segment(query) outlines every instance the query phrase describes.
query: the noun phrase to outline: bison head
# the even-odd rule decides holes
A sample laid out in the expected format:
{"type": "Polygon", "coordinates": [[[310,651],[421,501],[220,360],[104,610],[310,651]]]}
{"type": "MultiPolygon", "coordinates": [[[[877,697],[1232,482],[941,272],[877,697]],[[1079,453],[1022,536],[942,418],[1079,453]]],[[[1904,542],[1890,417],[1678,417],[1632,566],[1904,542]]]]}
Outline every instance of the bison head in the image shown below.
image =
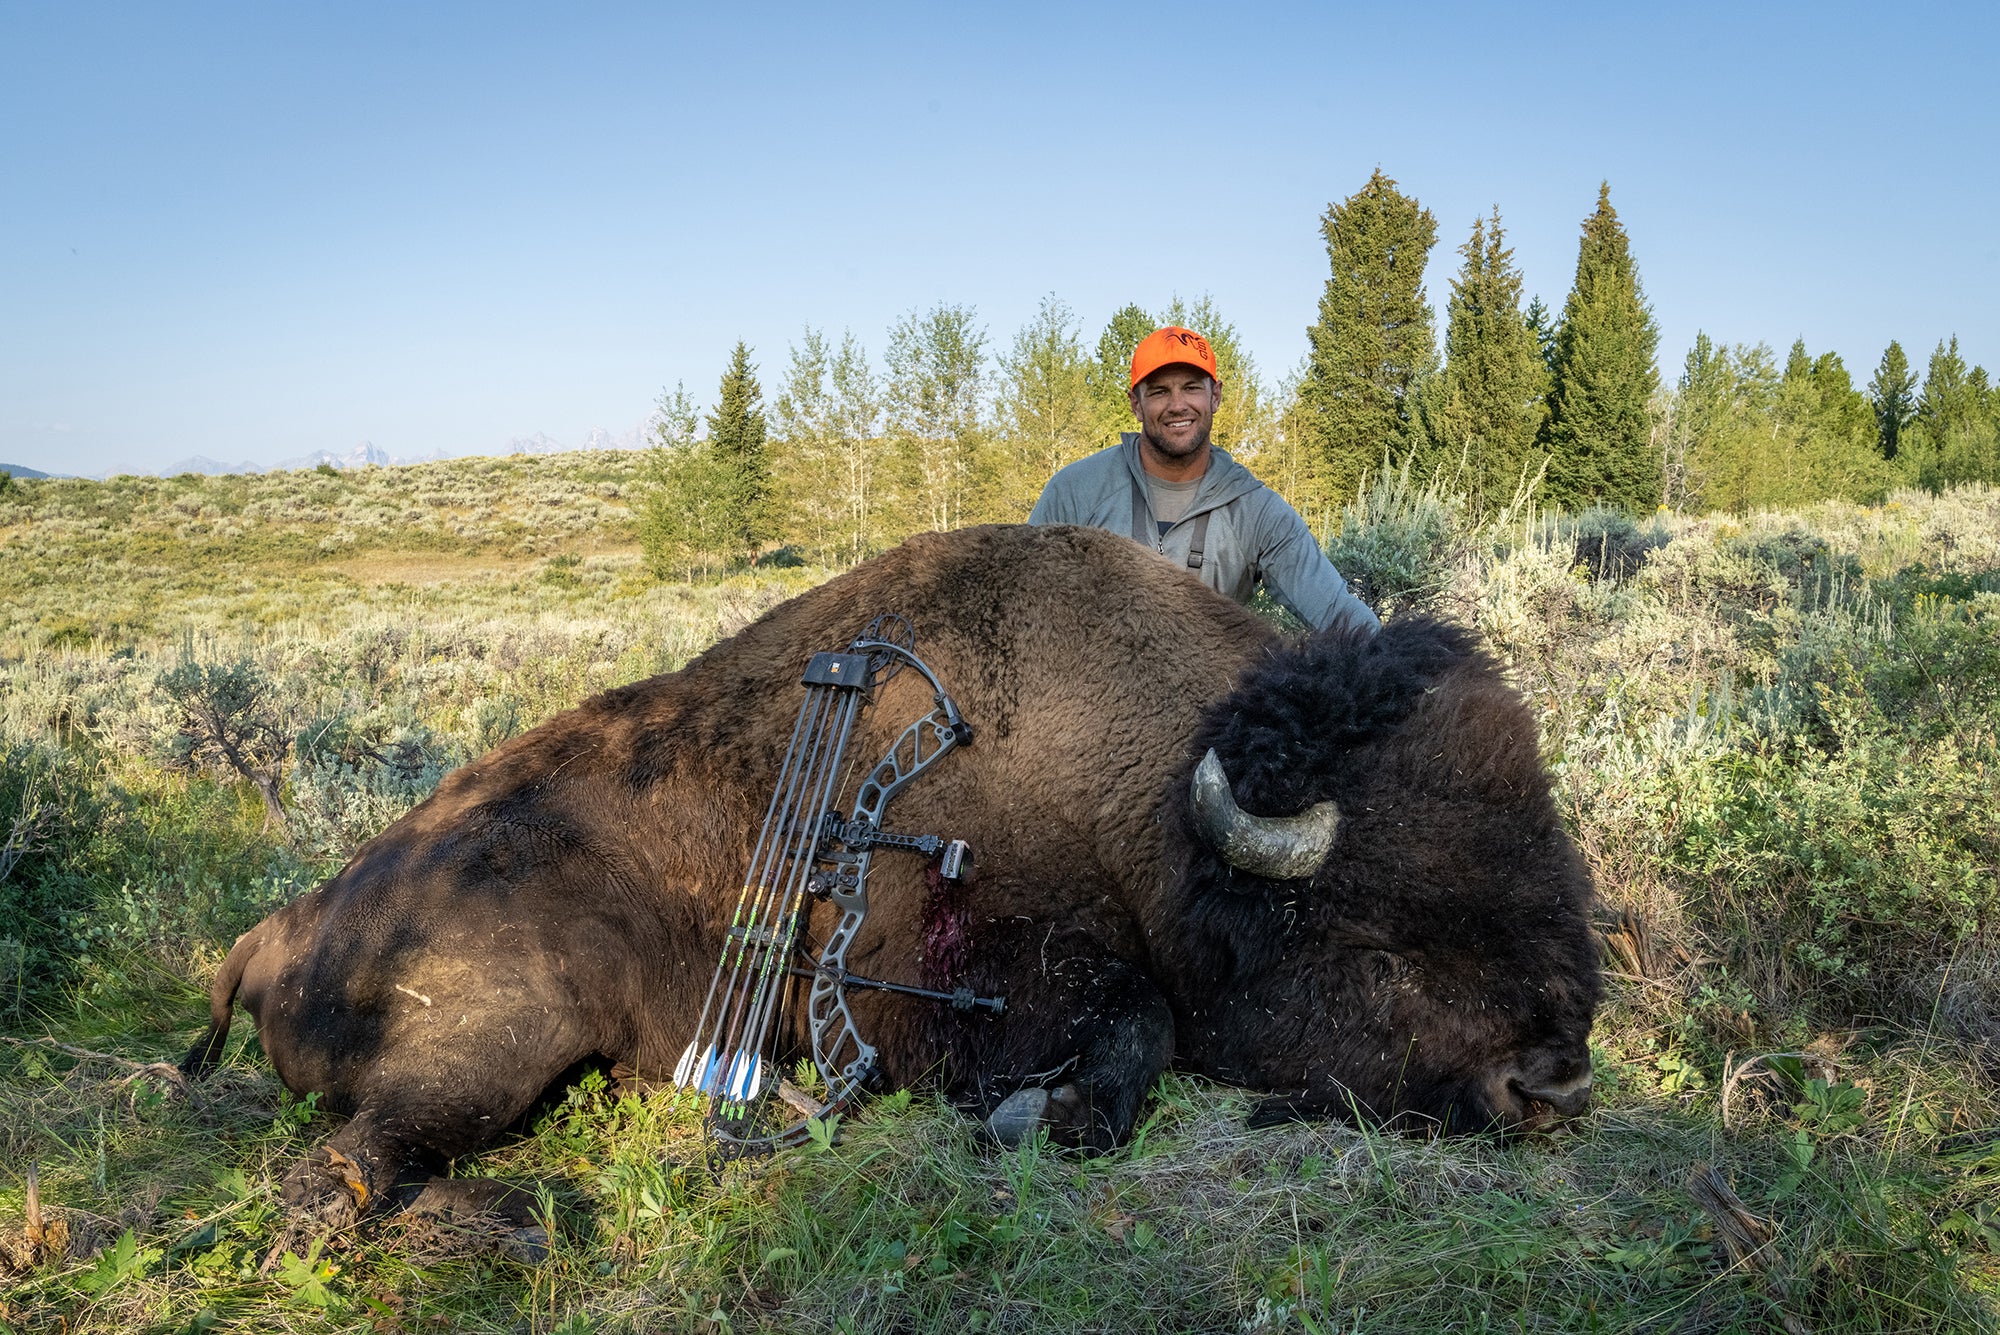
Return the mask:
{"type": "Polygon", "coordinates": [[[1209,713],[1180,824],[1190,836],[1181,887],[1191,931],[1177,946],[1208,985],[1181,1021],[1208,1069],[1241,1082],[1286,1091],[1294,1109],[1425,1121],[1440,1128],[1533,1130],[1581,1110],[1589,1096],[1588,1030],[1601,993],[1587,870],[1560,824],[1526,706],[1466,631],[1433,620],[1400,619],[1371,639],[1330,633],[1275,652],[1209,713]]]}

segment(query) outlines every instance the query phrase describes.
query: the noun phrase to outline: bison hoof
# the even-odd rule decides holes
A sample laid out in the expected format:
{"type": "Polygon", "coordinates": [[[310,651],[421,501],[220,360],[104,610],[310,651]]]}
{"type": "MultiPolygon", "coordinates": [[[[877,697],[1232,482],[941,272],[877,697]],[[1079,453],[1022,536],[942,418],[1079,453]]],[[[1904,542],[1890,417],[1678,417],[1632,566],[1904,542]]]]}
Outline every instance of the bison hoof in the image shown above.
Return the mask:
{"type": "Polygon", "coordinates": [[[551,1240],[547,1229],[538,1225],[511,1230],[497,1240],[497,1251],[507,1258],[523,1264],[538,1265],[547,1260],[550,1252],[551,1240]]]}
{"type": "Polygon", "coordinates": [[[1011,1149],[1032,1136],[1037,1128],[1044,1124],[1044,1116],[1051,1099],[1050,1090],[1038,1087],[1020,1089],[1000,1103],[986,1121],[986,1130],[1001,1146],[1011,1149]]]}
{"type": "Polygon", "coordinates": [[[281,1201],[296,1218],[326,1230],[345,1229],[358,1221],[370,1200],[370,1193],[358,1167],[352,1159],[336,1150],[321,1147],[311,1152],[289,1170],[280,1192],[281,1201]]]}

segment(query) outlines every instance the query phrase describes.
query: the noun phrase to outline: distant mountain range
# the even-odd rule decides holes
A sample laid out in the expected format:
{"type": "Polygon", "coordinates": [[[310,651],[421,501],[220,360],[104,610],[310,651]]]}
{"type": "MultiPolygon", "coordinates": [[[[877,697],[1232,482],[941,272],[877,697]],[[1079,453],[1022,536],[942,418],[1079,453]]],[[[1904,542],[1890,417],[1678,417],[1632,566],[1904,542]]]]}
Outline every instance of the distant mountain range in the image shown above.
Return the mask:
{"type": "MultiPolygon", "coordinates": [[[[456,452],[440,449],[422,455],[391,455],[369,441],[362,441],[343,454],[322,449],[267,465],[245,460],[233,463],[198,454],[157,470],[111,469],[91,476],[102,479],[118,475],[158,476],[248,474],[316,468],[324,463],[338,469],[423,463],[478,454],[549,454],[580,450],[631,450],[645,447],[647,440],[644,422],[620,433],[601,427],[592,427],[580,444],[570,444],[543,433],[511,438],[492,451],[473,449],[456,452]]],[[[52,473],[16,464],[0,463],[0,472],[24,479],[78,476],[72,474],[52,473]]]]}
{"type": "MultiPolygon", "coordinates": [[[[423,455],[391,455],[369,441],[362,441],[345,453],[320,450],[279,461],[267,467],[248,460],[231,463],[198,454],[144,475],[171,477],[190,473],[207,475],[242,474],[310,469],[324,464],[339,469],[423,463],[489,451],[468,450],[457,456],[443,448],[423,455]]],[[[569,444],[539,432],[529,436],[511,438],[492,454],[549,454],[580,450],[627,450],[641,448],[645,443],[644,423],[618,434],[602,427],[592,427],[581,444],[569,444]]],[[[41,477],[50,475],[14,465],[0,465],[18,477],[41,477]]],[[[112,470],[101,477],[134,470],[112,470]]]]}

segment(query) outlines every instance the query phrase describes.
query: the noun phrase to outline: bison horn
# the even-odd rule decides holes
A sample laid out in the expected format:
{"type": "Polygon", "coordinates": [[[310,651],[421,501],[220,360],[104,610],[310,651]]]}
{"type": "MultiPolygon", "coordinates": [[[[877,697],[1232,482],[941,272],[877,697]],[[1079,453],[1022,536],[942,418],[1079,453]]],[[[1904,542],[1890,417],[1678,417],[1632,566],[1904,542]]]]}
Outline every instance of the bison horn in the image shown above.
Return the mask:
{"type": "Polygon", "coordinates": [[[1197,827],[1205,842],[1232,866],[1271,879],[1295,879],[1309,875],[1321,865],[1333,845],[1342,817],[1336,802],[1326,801],[1292,817],[1263,817],[1244,812],[1234,800],[1229,779],[1213,749],[1209,750],[1193,774],[1191,793],[1197,827]]]}

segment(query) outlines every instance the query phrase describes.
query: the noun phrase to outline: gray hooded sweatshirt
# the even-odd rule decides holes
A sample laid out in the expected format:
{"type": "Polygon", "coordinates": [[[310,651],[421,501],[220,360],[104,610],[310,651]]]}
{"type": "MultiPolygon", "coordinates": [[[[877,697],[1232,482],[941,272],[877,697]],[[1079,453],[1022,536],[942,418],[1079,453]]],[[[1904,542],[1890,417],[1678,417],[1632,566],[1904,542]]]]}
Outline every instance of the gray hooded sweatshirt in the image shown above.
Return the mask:
{"type": "Polygon", "coordinates": [[[1377,631],[1380,619],[1350,591],[1297,512],[1221,449],[1212,445],[1209,464],[1184,515],[1163,534],[1152,507],[1152,494],[1139,458],[1139,434],[1127,432],[1120,442],[1063,468],[1050,480],[1028,519],[1030,524],[1071,524],[1102,528],[1134,538],[1177,564],[1191,568],[1205,584],[1240,603],[1248,601],[1260,580],[1272,595],[1310,625],[1321,629],[1337,624],[1377,631]],[[1202,550],[1193,550],[1199,533],[1202,550]]]}

